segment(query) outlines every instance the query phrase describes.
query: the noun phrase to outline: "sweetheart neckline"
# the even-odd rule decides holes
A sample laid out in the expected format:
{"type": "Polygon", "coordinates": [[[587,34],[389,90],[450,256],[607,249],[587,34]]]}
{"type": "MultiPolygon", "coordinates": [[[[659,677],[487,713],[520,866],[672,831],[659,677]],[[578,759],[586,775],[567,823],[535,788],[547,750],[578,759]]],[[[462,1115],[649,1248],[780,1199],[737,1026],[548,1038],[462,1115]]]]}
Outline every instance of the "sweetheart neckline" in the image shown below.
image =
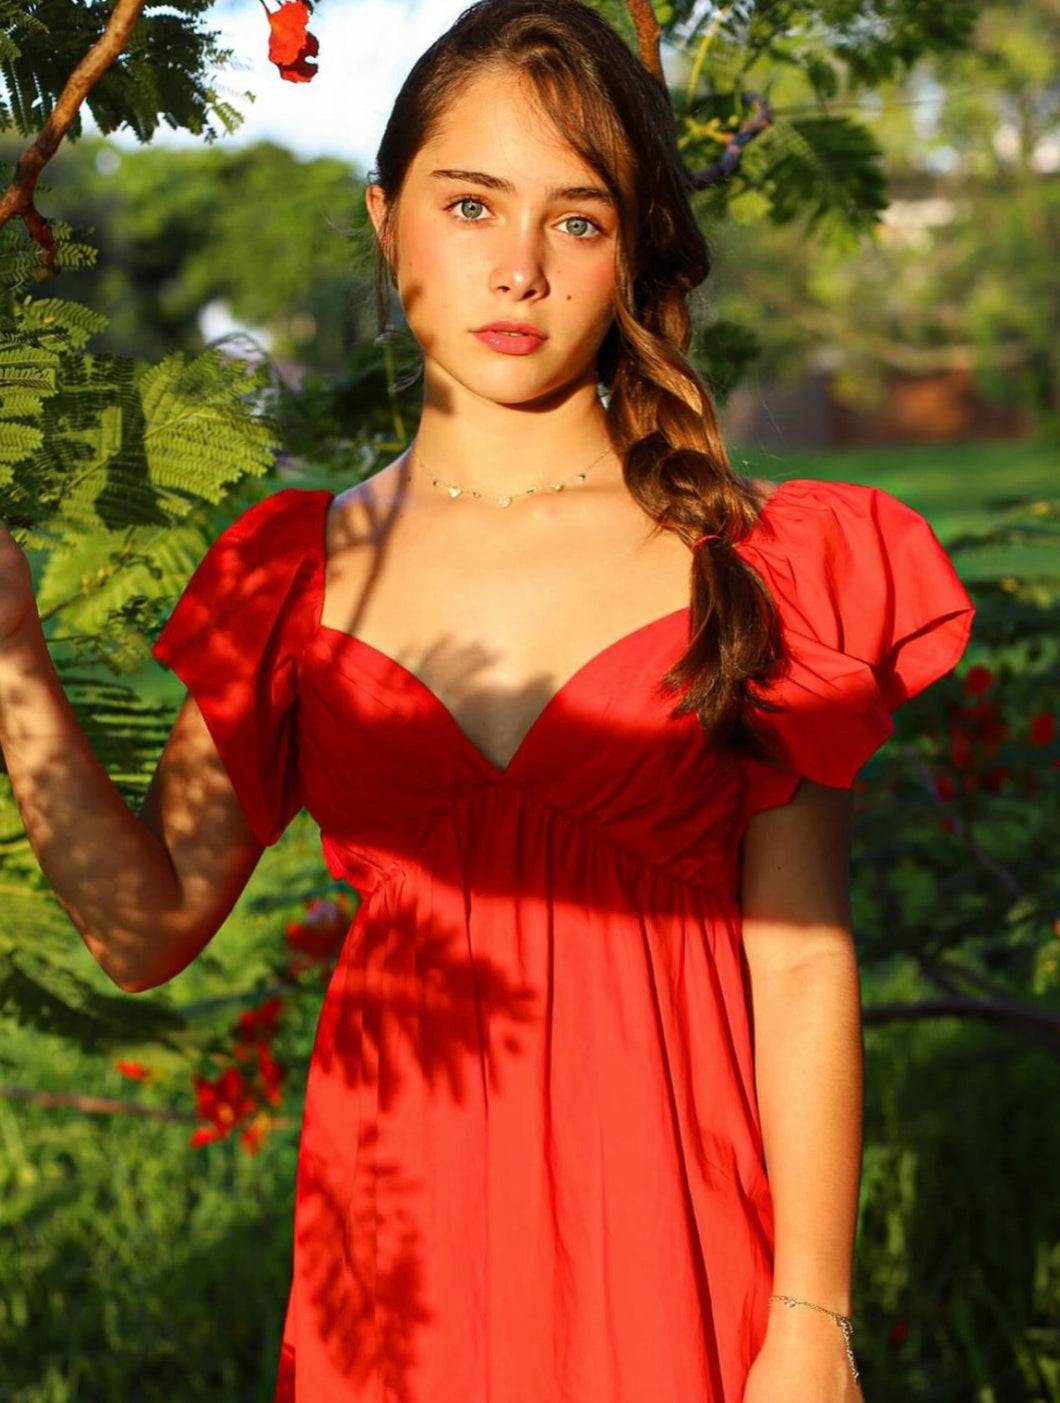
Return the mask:
{"type": "Polygon", "coordinates": [[[534,736],[549,715],[594,666],[601,663],[640,635],[690,615],[690,606],[683,607],[648,621],[609,643],[583,662],[557,687],[552,691],[526,728],[506,764],[500,765],[464,730],[454,713],[417,673],[386,652],[354,634],[318,621],[316,627],[317,634],[333,638],[338,646],[360,650],[375,659],[423,698],[446,723],[459,739],[495,779],[509,777],[534,736]]]}
{"type": "MultiPolygon", "coordinates": [[[[594,653],[576,668],[549,696],[533,717],[506,763],[501,765],[485,752],[462,727],[451,709],[416,672],[387,652],[350,631],[322,623],[324,584],[327,559],[326,531],[327,513],[337,494],[324,489],[322,494],[326,499],[320,540],[318,545],[317,578],[318,605],[314,615],[315,634],[333,637],[340,646],[358,648],[381,662],[428,702],[477,761],[497,780],[509,778],[545,719],[587,672],[641,635],[683,617],[690,627],[690,604],[656,617],[622,635],[594,653]]],[[[790,484],[800,479],[787,479],[780,481],[763,504],[759,516],[761,522],[775,498],[790,484]]],[[[755,533],[758,522],[738,544],[737,549],[755,533]]]]}

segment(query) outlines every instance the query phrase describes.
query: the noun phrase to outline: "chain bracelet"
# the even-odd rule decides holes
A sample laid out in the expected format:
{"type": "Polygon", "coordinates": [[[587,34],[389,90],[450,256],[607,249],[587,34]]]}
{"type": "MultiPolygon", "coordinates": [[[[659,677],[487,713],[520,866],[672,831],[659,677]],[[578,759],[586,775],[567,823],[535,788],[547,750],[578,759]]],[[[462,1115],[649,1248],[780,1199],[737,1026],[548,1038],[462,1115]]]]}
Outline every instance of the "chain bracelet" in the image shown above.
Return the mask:
{"type": "Polygon", "coordinates": [[[851,1318],[832,1311],[815,1303],[784,1295],[771,1295],[768,1300],[778,1302],[789,1308],[804,1306],[827,1316],[833,1320],[842,1332],[846,1351],[855,1384],[859,1383],[859,1374],[853,1350],[853,1324],[851,1318]]]}

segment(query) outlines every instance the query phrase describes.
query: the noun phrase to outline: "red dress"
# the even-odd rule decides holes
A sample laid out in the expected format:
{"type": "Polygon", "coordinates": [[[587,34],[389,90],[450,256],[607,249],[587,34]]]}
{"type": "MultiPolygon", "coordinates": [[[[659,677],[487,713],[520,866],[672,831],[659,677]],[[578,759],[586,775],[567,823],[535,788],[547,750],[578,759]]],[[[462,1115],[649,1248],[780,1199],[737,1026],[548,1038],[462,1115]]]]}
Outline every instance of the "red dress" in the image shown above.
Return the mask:
{"type": "Polygon", "coordinates": [[[785,764],[774,769],[708,745],[694,715],[669,719],[675,699],[654,686],[687,642],[687,608],[629,632],[585,663],[547,702],[505,770],[486,760],[424,683],[376,648],[321,623],[327,492],[285,489],[249,511],[210,549],[155,647],[195,695],[256,835],[270,845],[302,804],[320,826],[327,867],[362,894],[324,1003],[311,1061],[298,1169],[294,1264],[277,1398],[303,1403],[737,1403],[763,1334],[771,1285],[772,1216],[758,1123],[738,896],[739,839],[751,813],[790,800],[802,776],[843,788],[892,730],[890,711],[956,664],[971,629],[972,605],[926,521],[886,493],[862,487],[792,479],[777,490],[739,551],[765,578],[780,611],[791,667],[771,693],[784,707],[770,718],[785,764]]]}

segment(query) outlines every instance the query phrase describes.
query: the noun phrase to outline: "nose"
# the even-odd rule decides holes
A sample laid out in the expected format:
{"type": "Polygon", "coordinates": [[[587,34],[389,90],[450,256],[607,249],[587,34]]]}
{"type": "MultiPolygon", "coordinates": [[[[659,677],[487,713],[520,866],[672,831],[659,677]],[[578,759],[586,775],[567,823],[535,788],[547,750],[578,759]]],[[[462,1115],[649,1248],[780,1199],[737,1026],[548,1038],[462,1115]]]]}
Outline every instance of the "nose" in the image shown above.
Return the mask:
{"type": "Polygon", "coordinates": [[[526,226],[507,230],[507,236],[502,238],[497,248],[490,289],[497,292],[509,293],[519,300],[541,295],[548,289],[544,243],[538,230],[526,226]]]}

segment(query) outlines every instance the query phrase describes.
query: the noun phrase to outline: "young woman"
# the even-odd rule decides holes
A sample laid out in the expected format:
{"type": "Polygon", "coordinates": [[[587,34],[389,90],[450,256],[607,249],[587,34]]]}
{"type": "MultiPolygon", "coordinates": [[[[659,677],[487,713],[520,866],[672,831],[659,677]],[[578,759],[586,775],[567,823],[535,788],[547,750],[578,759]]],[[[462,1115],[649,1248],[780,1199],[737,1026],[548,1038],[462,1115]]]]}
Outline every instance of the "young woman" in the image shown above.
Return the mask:
{"type": "Polygon", "coordinates": [[[411,449],[371,479],[339,494],[285,489],[245,514],[208,552],[156,646],[189,688],[140,817],[129,813],[79,733],[47,657],[23,559],[6,536],[0,561],[0,740],[38,858],[94,956],[122,989],[151,989],[183,969],[218,930],[260,856],[303,804],[320,824],[327,866],[362,895],[325,1002],[310,1070],[299,1167],[295,1254],[278,1396],[308,1403],[849,1403],[861,1398],[848,1334],[860,1119],[859,997],[847,902],[851,786],[859,766],[891,732],[890,711],[957,662],[972,622],[969,600],[925,521],[879,490],[793,479],[772,491],[729,468],[707,392],[688,362],[688,294],[708,273],[664,92],[607,25],[578,0],[489,0],[470,9],[417,63],[396,102],[367,199],[380,249],[424,358],[423,414],[411,449]]]}

